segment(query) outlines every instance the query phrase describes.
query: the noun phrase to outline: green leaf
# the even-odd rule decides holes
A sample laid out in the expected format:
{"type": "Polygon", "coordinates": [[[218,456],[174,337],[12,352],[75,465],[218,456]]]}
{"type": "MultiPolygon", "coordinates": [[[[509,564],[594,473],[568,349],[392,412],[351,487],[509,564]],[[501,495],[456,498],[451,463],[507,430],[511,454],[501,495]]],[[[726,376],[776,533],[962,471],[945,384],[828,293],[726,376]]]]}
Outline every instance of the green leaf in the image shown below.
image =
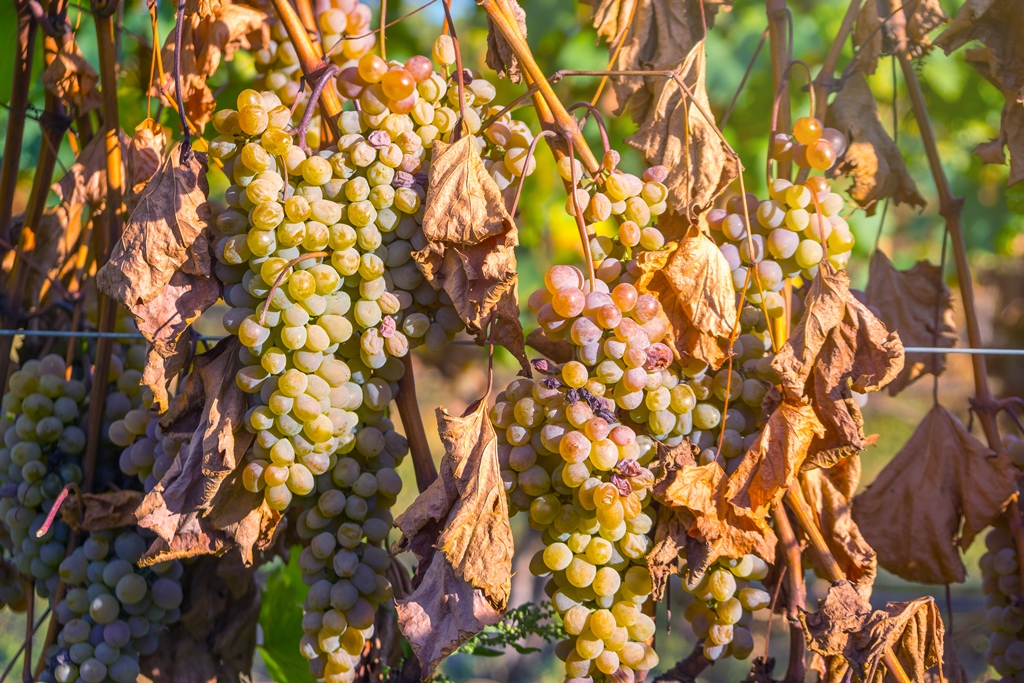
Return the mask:
{"type": "Polygon", "coordinates": [[[271,678],[277,683],[305,683],[311,679],[308,662],[299,652],[299,643],[302,633],[303,604],[309,588],[302,582],[298,561],[300,548],[292,548],[290,562],[286,565],[278,559],[267,573],[259,620],[263,633],[263,644],[259,650],[271,678]]]}
{"type": "Polygon", "coordinates": [[[1024,182],[1018,182],[1006,189],[1006,196],[1008,208],[1011,212],[1019,214],[1024,214],[1024,182]]]}

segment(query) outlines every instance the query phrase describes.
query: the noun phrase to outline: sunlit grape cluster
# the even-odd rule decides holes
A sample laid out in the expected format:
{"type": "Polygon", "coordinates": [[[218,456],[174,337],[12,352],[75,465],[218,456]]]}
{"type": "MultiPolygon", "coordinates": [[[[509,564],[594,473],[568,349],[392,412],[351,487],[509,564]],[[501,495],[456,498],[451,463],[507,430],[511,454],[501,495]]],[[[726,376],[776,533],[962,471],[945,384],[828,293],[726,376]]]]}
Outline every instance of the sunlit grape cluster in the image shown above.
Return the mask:
{"type": "MultiPolygon", "coordinates": [[[[58,568],[64,556],[70,529],[58,520],[39,538],[36,533],[43,527],[48,512],[66,484],[80,482],[82,478],[81,457],[85,450],[84,418],[87,412],[87,391],[84,382],[66,378],[66,364],[61,356],[49,355],[39,360],[29,360],[10,377],[9,389],[3,400],[3,415],[0,424],[3,446],[0,450],[0,484],[5,494],[0,500],[0,510],[7,535],[4,542],[19,573],[35,579],[37,592],[43,597],[53,594],[59,581],[58,568]]],[[[111,378],[117,377],[120,362],[112,362],[111,378]]]]}
{"type": "MultiPolygon", "coordinates": [[[[273,91],[283,104],[296,110],[291,122],[297,126],[309,101],[310,89],[301,81],[303,74],[297,53],[282,24],[273,20],[269,27],[269,39],[252,52],[258,75],[254,84],[257,89],[273,91]]],[[[370,30],[371,9],[357,0],[331,0],[328,7],[321,12],[317,18],[322,37],[322,45],[333,63],[343,67],[347,66],[373,50],[376,45],[376,34],[370,30]]],[[[321,138],[321,121],[318,113],[314,113],[313,121],[306,135],[306,144],[312,148],[320,147],[321,138]]]]}
{"type": "Polygon", "coordinates": [[[140,674],[139,657],[155,653],[159,646],[159,634],[164,627],[178,621],[183,595],[180,579],[183,569],[177,559],[141,569],[135,566],[150,544],[132,527],[118,530],[90,533],[84,542],[60,563],[59,574],[67,587],[66,597],[53,608],[61,627],[56,641],[45,654],[48,665],[39,680],[45,683],[103,683],[133,683],[140,674]]]}
{"type": "MultiPolygon", "coordinates": [[[[751,193],[731,197],[724,208],[712,209],[707,216],[707,222],[731,270],[736,291],[745,292],[748,301],[764,308],[772,318],[784,315],[784,302],[780,291],[788,279],[800,277],[813,279],[821,262],[826,259],[837,269],[846,268],[855,240],[850,227],[840,213],[845,207],[843,197],[832,191],[829,181],[823,176],[813,176],[795,183],[783,178],[769,179],[769,198],[764,200],[751,193]]],[[[792,159],[803,169],[828,170],[846,149],[846,138],[837,130],[823,127],[817,119],[806,117],[796,120],[792,139],[787,135],[776,135],[773,158],[782,161],[792,159]]]]}
{"type": "MultiPolygon", "coordinates": [[[[980,558],[979,565],[982,575],[982,586],[985,597],[985,625],[989,633],[989,646],[985,653],[986,660],[1000,678],[993,678],[989,683],[1014,683],[1019,679],[1024,681],[1024,609],[1018,600],[1022,590],[1019,552],[1014,536],[1005,517],[997,520],[985,537],[986,552],[980,558]]],[[[1024,440],[1010,433],[1004,436],[1003,443],[1006,452],[1019,469],[1024,469],[1024,440]]]]}
{"type": "MultiPolygon", "coordinates": [[[[694,600],[685,609],[684,616],[691,626],[695,636],[703,643],[703,655],[713,662],[726,657],[746,660],[753,650],[754,643],[750,628],[753,613],[770,605],[770,595],[758,586],[768,573],[768,564],[752,554],[735,559],[720,559],[709,567],[696,587],[690,590],[684,580],[683,587],[694,596],[694,600]]],[[[686,572],[685,554],[681,552],[681,570],[686,572]]]]}
{"type": "Polygon", "coordinates": [[[386,541],[393,524],[392,508],[402,487],[401,477],[395,470],[408,452],[408,443],[387,417],[361,423],[350,451],[339,455],[333,469],[317,478],[317,503],[301,513],[298,522],[298,534],[307,544],[298,558],[304,581],[310,587],[304,607],[303,630],[300,652],[310,661],[310,668],[315,677],[338,683],[351,681],[365,641],[372,637],[377,606],[392,598],[392,586],[384,574],[391,563],[386,541]]]}

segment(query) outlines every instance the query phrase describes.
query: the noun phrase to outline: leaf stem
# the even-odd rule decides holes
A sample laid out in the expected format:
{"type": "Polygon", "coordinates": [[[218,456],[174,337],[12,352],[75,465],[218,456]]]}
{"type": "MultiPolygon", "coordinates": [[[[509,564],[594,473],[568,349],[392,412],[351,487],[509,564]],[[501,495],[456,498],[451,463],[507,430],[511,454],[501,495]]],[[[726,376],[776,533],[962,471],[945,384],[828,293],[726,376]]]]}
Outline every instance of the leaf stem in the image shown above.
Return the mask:
{"type": "Polygon", "coordinates": [[[431,454],[418,404],[411,352],[401,358],[406,370],[398,381],[399,389],[395,399],[410,448],[418,489],[421,494],[437,479],[438,473],[431,454]]]}
{"type": "Polygon", "coordinates": [[[790,628],[790,648],[788,665],[784,681],[788,683],[803,683],[806,675],[806,664],[805,659],[806,645],[802,626],[797,618],[798,610],[805,606],[805,588],[803,582],[803,571],[800,547],[784,506],[780,500],[774,507],[773,517],[780,544],[783,550],[786,569],[787,595],[787,612],[790,628]]]}
{"type": "MultiPolygon", "coordinates": [[[[172,76],[174,84],[181,131],[183,138],[180,149],[180,163],[185,164],[192,154],[190,130],[186,116],[182,90],[181,65],[182,40],[185,17],[186,0],[179,0],[176,16],[175,35],[175,47],[174,60],[172,66],[172,76]]],[[[154,50],[158,49],[155,44],[154,50]]]]}
{"type": "Polygon", "coordinates": [[[847,578],[828,546],[826,541],[814,517],[814,513],[810,506],[805,499],[798,479],[790,487],[785,495],[785,499],[801,527],[810,539],[811,545],[820,557],[828,578],[832,582],[841,581],[847,578]]]}

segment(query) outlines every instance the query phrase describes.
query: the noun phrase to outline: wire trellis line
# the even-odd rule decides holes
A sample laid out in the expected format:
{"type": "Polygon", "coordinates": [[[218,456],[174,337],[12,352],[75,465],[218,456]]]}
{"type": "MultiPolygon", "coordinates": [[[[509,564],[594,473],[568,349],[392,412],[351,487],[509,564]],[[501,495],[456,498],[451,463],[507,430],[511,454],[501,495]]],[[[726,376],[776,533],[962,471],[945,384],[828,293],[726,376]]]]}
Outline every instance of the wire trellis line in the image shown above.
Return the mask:
{"type": "MultiPolygon", "coordinates": [[[[130,333],[87,331],[74,332],[70,331],[24,330],[0,329],[0,336],[52,337],[61,338],[102,338],[125,339],[146,339],[141,333],[130,333]]],[[[952,347],[909,347],[904,347],[904,351],[908,353],[930,353],[943,354],[947,353],[968,355],[1007,356],[1024,356],[1024,349],[952,347]]],[[[193,337],[199,341],[219,341],[227,337],[223,336],[198,334],[193,337]]],[[[457,339],[449,342],[458,345],[468,345],[479,346],[473,339],[457,339]]]]}

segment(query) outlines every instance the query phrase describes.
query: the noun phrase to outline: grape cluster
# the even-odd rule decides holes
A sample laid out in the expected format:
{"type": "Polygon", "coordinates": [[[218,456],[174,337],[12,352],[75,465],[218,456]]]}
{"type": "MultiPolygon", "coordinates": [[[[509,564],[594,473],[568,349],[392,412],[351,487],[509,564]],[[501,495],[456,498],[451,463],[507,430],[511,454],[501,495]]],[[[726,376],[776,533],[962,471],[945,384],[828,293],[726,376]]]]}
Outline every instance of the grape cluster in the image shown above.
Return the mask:
{"type": "MultiPolygon", "coordinates": [[[[691,626],[696,637],[702,641],[704,657],[712,661],[731,656],[740,659],[749,658],[754,645],[753,638],[749,629],[753,613],[770,605],[770,594],[752,584],[765,578],[769,566],[754,554],[735,559],[720,559],[708,568],[699,584],[691,590],[683,582],[684,588],[694,596],[694,600],[687,606],[684,616],[691,626]]],[[[685,557],[681,557],[681,570],[685,571],[686,566],[685,557]]]]}
{"type": "Polygon", "coordinates": [[[15,565],[6,559],[0,558],[0,609],[6,607],[16,612],[24,612],[27,608],[27,595],[24,584],[15,565]]]}
{"type": "Polygon", "coordinates": [[[178,452],[185,443],[181,440],[164,435],[159,424],[160,416],[146,410],[145,423],[141,423],[141,418],[131,416],[137,414],[141,409],[133,409],[124,418],[125,428],[131,436],[132,441],[124,447],[119,458],[119,465],[121,472],[130,477],[136,477],[142,485],[145,492],[150,492],[169,470],[178,452]],[[134,421],[131,428],[126,427],[130,419],[134,421]]]}
{"type": "MultiPolygon", "coordinates": [[[[66,484],[81,482],[80,458],[85,449],[86,435],[82,425],[86,413],[87,393],[85,384],[79,380],[67,379],[65,361],[58,355],[49,355],[39,360],[29,360],[10,377],[9,390],[2,400],[3,417],[0,422],[3,446],[0,450],[0,484],[6,492],[0,500],[0,511],[8,537],[4,541],[19,573],[36,578],[36,590],[44,597],[53,593],[59,583],[58,568],[63,558],[71,529],[58,520],[40,538],[35,534],[43,527],[48,512],[66,484]]],[[[119,374],[120,362],[112,362],[111,377],[119,374]]]]}
{"type": "MultiPolygon", "coordinates": [[[[780,291],[787,279],[801,277],[813,279],[821,262],[826,259],[837,269],[846,268],[855,240],[847,221],[839,214],[844,208],[844,199],[832,190],[825,176],[814,176],[796,184],[782,178],[769,180],[769,198],[762,201],[752,193],[730,197],[724,208],[712,209],[707,216],[708,224],[731,270],[735,289],[746,293],[747,300],[763,308],[773,317],[781,316],[785,309],[780,291]]],[[[836,129],[823,128],[817,119],[806,117],[796,120],[792,141],[788,135],[775,136],[774,158],[780,161],[793,159],[804,169],[827,170],[846,149],[846,138],[836,129]]]]}
{"type": "MultiPolygon", "coordinates": [[[[988,683],[1015,683],[1019,680],[1024,680],[1024,613],[1019,600],[1022,590],[1019,553],[1014,537],[1004,516],[996,521],[985,537],[986,551],[979,560],[986,609],[985,624],[989,634],[989,646],[985,653],[986,661],[1001,677],[988,683]]],[[[1017,468],[1024,469],[1024,440],[1012,435],[1005,435],[1003,446],[1017,468]]]]}
{"type": "Polygon", "coordinates": [[[299,560],[304,582],[310,586],[304,607],[303,630],[300,652],[310,661],[310,669],[316,678],[324,678],[330,683],[350,682],[365,641],[372,637],[377,607],[392,598],[392,587],[385,574],[391,562],[386,542],[394,521],[390,511],[402,487],[402,479],[395,469],[408,453],[408,443],[387,417],[361,422],[351,449],[339,457],[331,471],[318,477],[316,504],[299,514],[298,534],[306,543],[299,560]]]}
{"type": "MultiPolygon", "coordinates": [[[[256,89],[273,91],[284,104],[296,110],[291,122],[297,125],[309,100],[309,91],[303,86],[301,65],[294,47],[281,23],[274,20],[270,25],[269,38],[253,52],[253,56],[258,75],[255,81],[256,89]]],[[[371,12],[369,7],[356,0],[332,0],[317,18],[323,38],[322,43],[324,48],[330,50],[329,60],[343,67],[372,51],[376,45],[376,34],[370,31],[371,12]],[[363,37],[343,39],[343,35],[363,37]]],[[[319,115],[315,114],[306,136],[306,144],[312,148],[319,147],[321,140],[319,115]]]]}
{"type": "Polygon", "coordinates": [[[183,568],[176,559],[139,570],[136,564],[150,544],[133,527],[116,531],[94,532],[60,564],[59,575],[68,588],[65,598],[55,606],[54,613],[61,626],[56,642],[46,653],[48,666],[39,679],[44,683],[72,683],[78,680],[88,683],[132,683],[140,674],[139,657],[154,653],[159,646],[159,633],[164,627],[178,620],[183,596],[180,580],[183,568]]]}

